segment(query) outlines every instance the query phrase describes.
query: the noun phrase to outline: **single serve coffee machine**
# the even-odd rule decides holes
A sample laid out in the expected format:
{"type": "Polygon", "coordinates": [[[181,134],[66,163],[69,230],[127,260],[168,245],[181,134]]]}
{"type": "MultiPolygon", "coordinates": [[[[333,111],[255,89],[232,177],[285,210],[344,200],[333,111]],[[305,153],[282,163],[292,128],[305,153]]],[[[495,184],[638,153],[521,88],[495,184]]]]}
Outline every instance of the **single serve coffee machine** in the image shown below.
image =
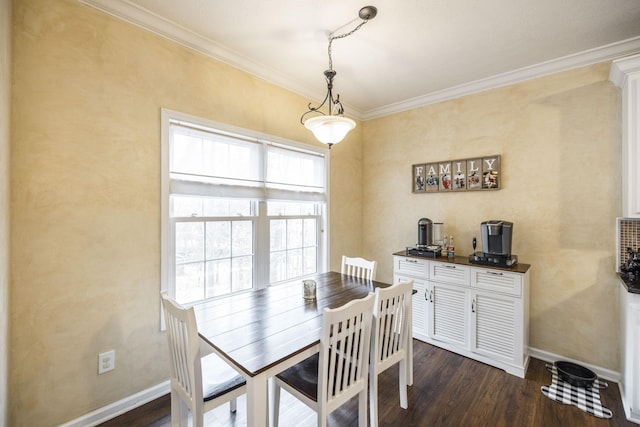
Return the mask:
{"type": "Polygon", "coordinates": [[[511,255],[513,226],[512,222],[500,220],[489,220],[481,223],[482,252],[475,252],[476,242],[475,237],[473,240],[473,246],[474,252],[469,258],[469,262],[478,264],[489,265],[508,268],[515,266],[517,263],[517,255],[511,255]]]}
{"type": "Polygon", "coordinates": [[[441,256],[441,246],[433,244],[433,221],[428,218],[421,218],[418,222],[418,244],[414,247],[406,247],[406,255],[413,255],[434,258],[441,256]]]}

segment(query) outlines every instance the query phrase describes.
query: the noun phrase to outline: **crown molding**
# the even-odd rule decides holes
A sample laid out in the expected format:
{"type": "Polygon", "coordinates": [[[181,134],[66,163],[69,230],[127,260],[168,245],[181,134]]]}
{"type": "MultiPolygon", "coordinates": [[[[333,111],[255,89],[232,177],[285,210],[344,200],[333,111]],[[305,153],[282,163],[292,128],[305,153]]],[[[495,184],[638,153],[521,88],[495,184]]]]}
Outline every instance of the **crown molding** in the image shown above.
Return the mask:
{"type": "MultiPolygon", "coordinates": [[[[365,121],[461,97],[488,90],[506,86],[560,72],[630,55],[640,52],[640,36],[538,64],[416,97],[408,100],[365,111],[359,110],[345,103],[350,116],[356,119],[365,121]]],[[[314,99],[315,95],[304,85],[265,65],[252,60],[224,47],[217,43],[171,21],[156,15],[125,0],[78,0],[79,2],[97,9],[124,21],[154,33],[261,79],[310,99],[314,99]]]]}
{"type": "Polygon", "coordinates": [[[640,54],[632,56],[626,57],[613,61],[610,72],[609,80],[617,86],[622,88],[628,79],[629,74],[640,72],[640,54]]]}
{"type": "Polygon", "coordinates": [[[363,120],[368,120],[457,98],[480,92],[510,85],[556,73],[614,59],[620,58],[640,52],[640,36],[560,58],[472,82],[421,96],[405,101],[370,110],[364,113],[363,120]]]}

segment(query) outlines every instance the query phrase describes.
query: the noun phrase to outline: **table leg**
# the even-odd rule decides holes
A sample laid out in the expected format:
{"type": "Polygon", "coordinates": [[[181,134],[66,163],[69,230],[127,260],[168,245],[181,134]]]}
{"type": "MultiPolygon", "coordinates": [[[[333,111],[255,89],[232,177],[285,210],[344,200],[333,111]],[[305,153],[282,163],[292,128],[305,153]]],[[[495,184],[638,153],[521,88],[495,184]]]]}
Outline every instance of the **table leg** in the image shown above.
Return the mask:
{"type": "Polygon", "coordinates": [[[247,425],[250,427],[268,427],[268,377],[265,375],[259,375],[248,379],[247,380],[247,425]]]}

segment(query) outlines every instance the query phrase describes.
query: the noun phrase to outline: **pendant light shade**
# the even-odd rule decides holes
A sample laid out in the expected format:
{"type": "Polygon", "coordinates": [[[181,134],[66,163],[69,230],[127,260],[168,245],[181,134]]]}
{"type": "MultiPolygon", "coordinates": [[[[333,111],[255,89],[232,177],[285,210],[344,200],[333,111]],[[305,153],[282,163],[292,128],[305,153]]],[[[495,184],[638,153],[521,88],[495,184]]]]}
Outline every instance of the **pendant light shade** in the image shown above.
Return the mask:
{"type": "Polygon", "coordinates": [[[349,132],[355,128],[356,123],[352,120],[343,116],[333,115],[325,115],[307,119],[304,123],[304,126],[312,132],[317,140],[325,144],[329,144],[329,147],[342,141],[349,132]]]}

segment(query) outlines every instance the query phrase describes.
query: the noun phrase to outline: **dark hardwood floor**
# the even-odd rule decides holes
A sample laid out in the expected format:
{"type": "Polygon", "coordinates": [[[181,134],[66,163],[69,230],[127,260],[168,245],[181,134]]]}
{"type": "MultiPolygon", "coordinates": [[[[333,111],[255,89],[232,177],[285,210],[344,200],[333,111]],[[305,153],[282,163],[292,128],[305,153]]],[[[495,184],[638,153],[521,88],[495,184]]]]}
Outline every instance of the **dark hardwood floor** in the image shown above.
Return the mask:
{"type": "MultiPolygon", "coordinates": [[[[398,369],[392,368],[381,374],[379,380],[379,422],[380,426],[545,426],[579,427],[618,426],[638,426],[625,419],[617,383],[609,383],[609,388],[599,391],[602,404],[613,412],[613,419],[601,419],[587,414],[576,407],[555,402],[543,395],[540,390],[541,386],[551,384],[551,375],[545,368],[545,362],[532,358],[525,380],[500,370],[419,341],[414,340],[414,384],[408,391],[409,409],[403,410],[399,405],[398,382],[398,369]]],[[[103,427],[128,426],[170,427],[170,401],[167,395],[101,425],[103,427]]],[[[283,392],[280,418],[282,427],[316,426],[315,413],[295,399],[283,392]]],[[[245,410],[246,401],[244,397],[238,401],[238,410],[236,414],[231,414],[227,405],[205,414],[205,423],[212,426],[233,427],[246,425],[245,410]]],[[[357,399],[356,398],[330,415],[329,425],[337,427],[356,427],[358,423],[357,399]]]]}

